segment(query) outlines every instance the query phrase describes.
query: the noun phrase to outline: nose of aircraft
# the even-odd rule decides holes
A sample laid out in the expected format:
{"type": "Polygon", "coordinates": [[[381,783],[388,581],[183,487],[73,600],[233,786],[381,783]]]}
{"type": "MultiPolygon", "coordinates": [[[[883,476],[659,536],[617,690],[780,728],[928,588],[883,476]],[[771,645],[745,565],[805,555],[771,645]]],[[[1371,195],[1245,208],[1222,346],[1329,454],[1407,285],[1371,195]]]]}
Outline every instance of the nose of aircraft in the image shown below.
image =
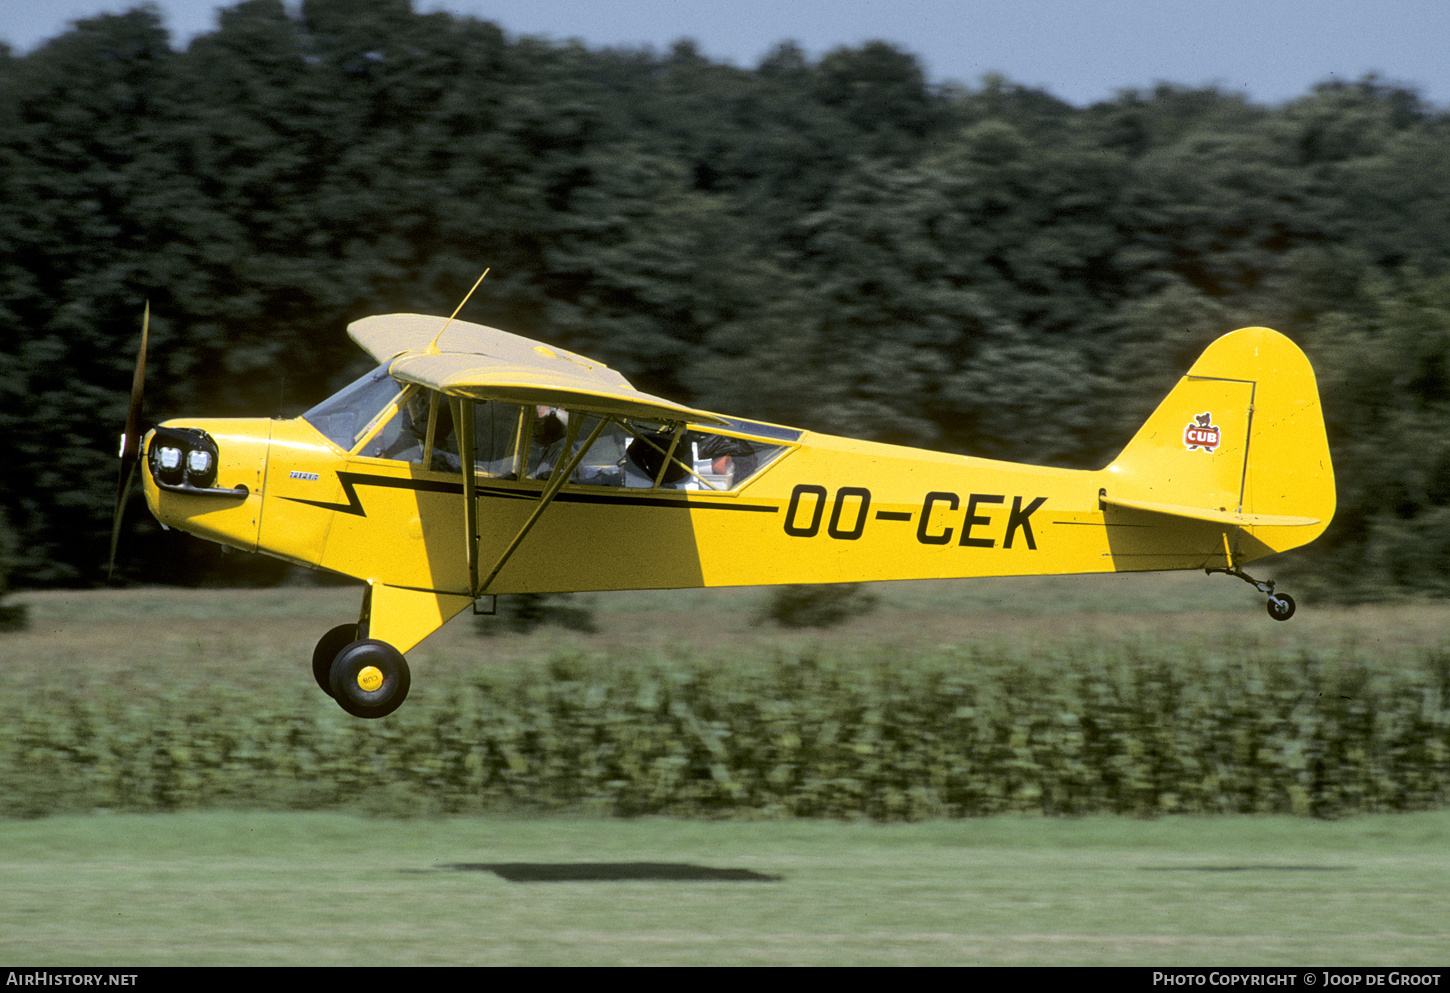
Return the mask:
{"type": "Polygon", "coordinates": [[[263,489],[271,429],[270,420],[250,418],[167,421],[148,434],[143,445],[146,468],[144,486],[149,507],[161,523],[234,548],[256,551],[263,503],[263,489]]]}

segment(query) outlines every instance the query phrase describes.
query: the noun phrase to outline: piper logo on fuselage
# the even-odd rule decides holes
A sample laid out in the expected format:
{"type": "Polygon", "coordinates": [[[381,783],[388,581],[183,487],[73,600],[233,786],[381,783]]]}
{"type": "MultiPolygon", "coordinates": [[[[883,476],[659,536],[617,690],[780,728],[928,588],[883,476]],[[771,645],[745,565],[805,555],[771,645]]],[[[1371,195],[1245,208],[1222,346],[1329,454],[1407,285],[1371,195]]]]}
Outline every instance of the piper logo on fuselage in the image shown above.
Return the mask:
{"type": "Polygon", "coordinates": [[[1205,412],[1195,417],[1193,421],[1186,426],[1184,432],[1184,442],[1190,452],[1199,449],[1210,452],[1216,449],[1220,443],[1221,435],[1219,428],[1212,424],[1213,418],[1211,412],[1205,412]]]}

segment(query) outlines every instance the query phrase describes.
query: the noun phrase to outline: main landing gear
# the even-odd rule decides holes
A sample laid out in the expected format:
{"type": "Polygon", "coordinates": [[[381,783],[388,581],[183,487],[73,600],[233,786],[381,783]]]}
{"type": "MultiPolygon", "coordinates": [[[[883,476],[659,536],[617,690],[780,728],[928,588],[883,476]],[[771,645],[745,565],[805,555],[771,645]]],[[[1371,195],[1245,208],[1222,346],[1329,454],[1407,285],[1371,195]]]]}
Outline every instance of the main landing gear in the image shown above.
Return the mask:
{"type": "Polygon", "coordinates": [[[1277,621],[1286,621],[1292,617],[1296,608],[1295,600],[1288,594],[1275,592],[1275,584],[1273,580],[1261,581],[1254,579],[1237,568],[1210,568],[1205,569],[1206,574],[1222,573],[1236,577],[1254,586],[1258,591],[1267,595],[1267,611],[1270,617],[1277,621]]]}
{"type": "Polygon", "coordinates": [[[402,654],[385,642],[359,637],[360,625],[344,624],[332,629],[319,640],[313,654],[313,675],[319,686],[337,701],[346,712],[360,718],[380,718],[392,713],[405,701],[410,687],[410,670],[402,654]]]}

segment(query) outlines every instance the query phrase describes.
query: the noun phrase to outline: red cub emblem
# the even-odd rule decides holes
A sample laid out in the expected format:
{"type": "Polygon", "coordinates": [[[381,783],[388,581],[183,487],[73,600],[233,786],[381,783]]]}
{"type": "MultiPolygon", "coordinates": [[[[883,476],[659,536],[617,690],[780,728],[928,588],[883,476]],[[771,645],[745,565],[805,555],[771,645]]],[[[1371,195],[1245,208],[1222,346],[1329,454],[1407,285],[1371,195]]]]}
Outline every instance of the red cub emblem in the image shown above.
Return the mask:
{"type": "Polygon", "coordinates": [[[1195,416],[1195,420],[1186,426],[1184,432],[1184,442],[1189,451],[1200,449],[1211,452],[1217,448],[1220,442],[1220,429],[1212,423],[1211,411],[1195,416]]]}

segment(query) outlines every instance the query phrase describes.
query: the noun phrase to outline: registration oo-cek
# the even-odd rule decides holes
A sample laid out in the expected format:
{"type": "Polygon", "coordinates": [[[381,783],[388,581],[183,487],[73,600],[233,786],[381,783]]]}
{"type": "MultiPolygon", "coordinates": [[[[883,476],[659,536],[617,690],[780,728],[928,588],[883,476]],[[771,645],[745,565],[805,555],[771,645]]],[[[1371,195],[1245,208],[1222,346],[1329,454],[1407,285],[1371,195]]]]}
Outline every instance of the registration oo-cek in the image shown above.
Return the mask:
{"type": "Polygon", "coordinates": [[[1295,611],[1294,599],[1242,571],[1246,563],[1311,542],[1330,524],[1337,497],[1315,376],[1305,354],[1285,336],[1261,326],[1236,330],[1211,343],[1113,462],[1098,471],[1040,467],[845,438],[700,410],[639,391],[608,365],[557,347],[452,317],[394,314],[356,320],[347,332],[380,365],[297,418],[170,419],[140,436],[148,304],[124,434],[111,547],[113,569],[123,507],[138,467],[147,504],[161,525],[233,547],[363,581],[359,618],[324,633],[312,654],[315,680],[346,712],[361,718],[383,718],[403,704],[412,682],[405,654],[459,612],[505,594],[1183,570],[1235,575],[1266,595],[1269,616],[1286,621],[1295,611]]]}

